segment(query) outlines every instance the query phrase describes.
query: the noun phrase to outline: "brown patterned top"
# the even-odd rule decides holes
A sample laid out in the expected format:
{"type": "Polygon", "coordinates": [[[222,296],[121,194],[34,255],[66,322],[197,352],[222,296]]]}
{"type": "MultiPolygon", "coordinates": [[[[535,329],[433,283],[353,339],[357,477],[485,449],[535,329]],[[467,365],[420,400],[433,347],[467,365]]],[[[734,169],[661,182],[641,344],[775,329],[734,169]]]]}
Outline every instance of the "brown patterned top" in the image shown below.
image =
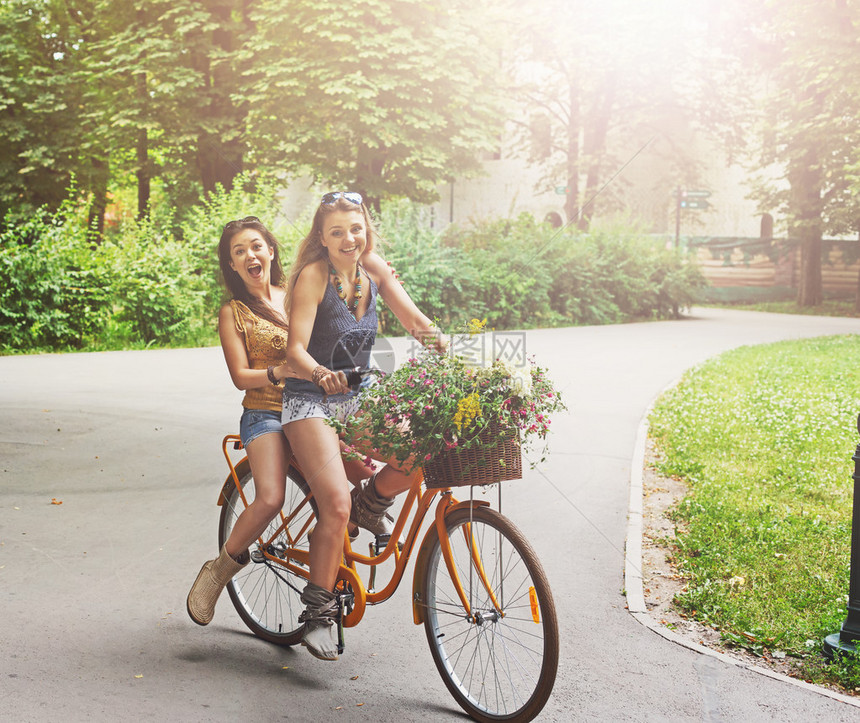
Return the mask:
{"type": "MultiPolygon", "coordinates": [[[[230,301],[237,331],[243,336],[251,369],[266,369],[269,365],[276,366],[286,363],[287,331],[258,316],[243,303],[234,299],[230,301]]],[[[263,387],[246,390],[242,405],[246,408],[273,411],[282,411],[282,388],[268,384],[263,387]]]]}

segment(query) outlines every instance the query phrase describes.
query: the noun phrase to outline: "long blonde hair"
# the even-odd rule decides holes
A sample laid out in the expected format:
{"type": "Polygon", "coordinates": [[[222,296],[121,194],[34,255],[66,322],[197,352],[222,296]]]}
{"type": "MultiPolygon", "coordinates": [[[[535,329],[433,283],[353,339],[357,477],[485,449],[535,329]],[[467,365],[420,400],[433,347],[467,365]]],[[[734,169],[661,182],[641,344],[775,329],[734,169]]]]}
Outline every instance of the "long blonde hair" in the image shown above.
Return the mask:
{"type": "Polygon", "coordinates": [[[331,203],[321,203],[315,213],[310,231],[299,244],[294,262],[289,273],[285,306],[285,312],[289,315],[293,291],[299,276],[305,267],[322,259],[328,259],[328,251],[322,243],[323,229],[323,224],[327,216],[336,211],[354,211],[358,210],[362,213],[365,223],[367,244],[363,255],[376,250],[380,237],[374,225],[371,217],[364,203],[356,204],[349,201],[341,195],[331,203]]]}

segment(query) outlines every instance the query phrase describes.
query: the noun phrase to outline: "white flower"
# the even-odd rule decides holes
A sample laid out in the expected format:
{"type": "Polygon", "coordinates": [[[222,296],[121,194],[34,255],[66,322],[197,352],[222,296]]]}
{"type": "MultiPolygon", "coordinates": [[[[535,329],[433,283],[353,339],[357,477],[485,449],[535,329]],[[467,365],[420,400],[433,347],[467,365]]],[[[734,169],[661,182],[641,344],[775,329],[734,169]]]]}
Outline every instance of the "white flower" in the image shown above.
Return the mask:
{"type": "Polygon", "coordinates": [[[527,397],[531,394],[532,388],[532,379],[530,369],[517,367],[519,368],[509,369],[511,380],[511,384],[514,394],[521,397],[527,397]]]}

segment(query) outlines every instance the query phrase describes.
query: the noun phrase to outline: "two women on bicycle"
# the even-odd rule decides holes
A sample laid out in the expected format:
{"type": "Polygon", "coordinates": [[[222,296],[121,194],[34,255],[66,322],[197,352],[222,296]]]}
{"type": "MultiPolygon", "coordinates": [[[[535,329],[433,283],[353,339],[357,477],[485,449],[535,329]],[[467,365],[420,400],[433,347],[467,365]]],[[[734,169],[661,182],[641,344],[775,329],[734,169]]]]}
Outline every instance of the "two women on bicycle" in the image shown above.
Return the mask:
{"type": "MultiPolygon", "coordinates": [[[[288,326],[285,308],[286,302],[285,277],[281,266],[279,246],[270,231],[255,216],[227,223],[219,240],[218,253],[221,273],[232,299],[220,309],[219,336],[231,379],[237,388],[245,391],[239,432],[256,484],[256,496],[247,509],[242,512],[218,557],[204,564],[188,596],[187,607],[190,616],[197,624],[206,625],[212,620],[216,603],[224,587],[249,560],[248,548],[282,507],[290,452],[281,426],[282,380],[291,373],[286,360],[288,326]]],[[[372,472],[363,465],[349,462],[350,478],[359,482],[372,472]]]]}
{"type": "Polygon", "coordinates": [[[410,488],[410,475],[388,464],[350,499],[347,469],[341,457],[341,443],[326,419],[343,418],[359,409],[361,391],[350,389],[344,371],[368,364],[377,326],[375,299],[381,297],[408,332],[420,341],[443,347],[444,343],[430,320],[420,312],[375,250],[378,236],[360,194],[348,192],[325,193],[313,219],[311,230],[300,245],[286,292],[282,287],[276,243],[257,219],[249,218],[226,226],[218,250],[225,279],[240,280],[243,288],[229,286],[235,300],[223,308],[219,319],[222,344],[233,381],[241,390],[265,389],[269,395],[284,379],[279,419],[272,403],[263,416],[243,413],[242,429],[253,427],[246,416],[261,420],[266,432],[242,434],[258,489],[259,508],[244,512],[218,558],[205,564],[189,594],[187,610],[196,623],[208,624],[220,591],[247,561],[247,548],[281,507],[289,452],[282,435],[287,438],[317,502],[319,512],[311,543],[309,582],[301,597],[305,606],[303,643],[318,659],[338,659],[335,584],[348,520],[378,535],[392,532],[385,516],[397,493],[410,488]],[[274,326],[265,354],[256,354],[240,304],[259,315],[251,333],[274,326]],[[253,295],[251,307],[237,292],[253,295]],[[285,303],[286,314],[276,307],[280,299],[285,303]],[[264,476],[262,489],[258,468],[264,476]]]}

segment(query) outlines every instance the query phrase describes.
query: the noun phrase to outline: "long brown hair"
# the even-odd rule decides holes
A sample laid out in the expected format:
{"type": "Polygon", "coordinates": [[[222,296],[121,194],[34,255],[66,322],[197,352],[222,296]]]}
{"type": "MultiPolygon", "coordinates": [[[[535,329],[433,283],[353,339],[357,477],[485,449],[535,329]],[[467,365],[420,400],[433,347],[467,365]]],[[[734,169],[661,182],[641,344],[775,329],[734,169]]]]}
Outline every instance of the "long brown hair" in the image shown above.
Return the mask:
{"type": "Polygon", "coordinates": [[[231,265],[231,241],[236,234],[245,229],[253,229],[260,233],[273,253],[270,269],[270,281],[272,285],[284,287],[285,276],[281,266],[279,245],[273,235],[258,218],[250,216],[239,220],[229,222],[224,228],[219,241],[218,248],[219,264],[224,284],[234,299],[243,303],[255,314],[284,329],[288,328],[286,318],[278,316],[271,308],[249,292],[243,280],[231,265]]]}
{"type": "Polygon", "coordinates": [[[321,203],[315,213],[310,231],[298,246],[296,258],[290,271],[287,287],[286,306],[287,315],[290,308],[292,293],[300,274],[305,267],[321,259],[328,259],[328,251],[322,243],[323,229],[323,224],[327,216],[336,211],[360,211],[364,217],[367,243],[364,253],[375,251],[380,240],[380,236],[364,203],[356,204],[349,201],[344,196],[340,196],[331,203],[321,203]]]}

